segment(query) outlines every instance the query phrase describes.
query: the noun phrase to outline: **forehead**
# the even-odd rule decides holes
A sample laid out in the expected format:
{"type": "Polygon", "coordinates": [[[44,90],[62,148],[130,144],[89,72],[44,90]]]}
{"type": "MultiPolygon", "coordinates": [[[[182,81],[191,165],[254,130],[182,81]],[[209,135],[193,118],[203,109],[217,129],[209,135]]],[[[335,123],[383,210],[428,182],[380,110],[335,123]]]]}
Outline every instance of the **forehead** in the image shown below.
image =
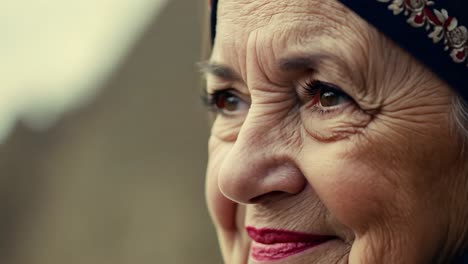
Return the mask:
{"type": "Polygon", "coordinates": [[[329,25],[334,22],[339,23],[344,22],[345,16],[348,12],[346,8],[334,0],[298,0],[294,1],[276,0],[220,0],[218,14],[218,19],[221,24],[225,23],[234,24],[247,30],[253,30],[269,24],[273,22],[294,23],[308,21],[324,25],[327,21],[329,25]]]}
{"type": "Polygon", "coordinates": [[[277,0],[220,0],[218,8],[218,30],[221,38],[231,38],[234,34],[236,38],[249,35],[259,30],[269,31],[270,34],[275,32],[290,33],[286,35],[297,35],[294,37],[305,37],[326,31],[330,35],[346,25],[347,18],[350,11],[335,0],[297,0],[293,1],[277,0]],[[309,32],[311,34],[303,34],[309,32]]]}
{"type": "Polygon", "coordinates": [[[334,0],[292,0],[288,1],[280,0],[220,0],[218,8],[217,34],[212,54],[211,61],[227,65],[240,75],[246,81],[248,73],[252,73],[249,69],[249,64],[256,64],[263,73],[270,73],[274,76],[273,69],[282,58],[314,53],[317,54],[322,53],[328,55],[339,56],[341,61],[348,61],[347,54],[341,54],[346,50],[350,50],[348,46],[353,44],[356,30],[350,22],[351,12],[339,2],[334,0]]]}

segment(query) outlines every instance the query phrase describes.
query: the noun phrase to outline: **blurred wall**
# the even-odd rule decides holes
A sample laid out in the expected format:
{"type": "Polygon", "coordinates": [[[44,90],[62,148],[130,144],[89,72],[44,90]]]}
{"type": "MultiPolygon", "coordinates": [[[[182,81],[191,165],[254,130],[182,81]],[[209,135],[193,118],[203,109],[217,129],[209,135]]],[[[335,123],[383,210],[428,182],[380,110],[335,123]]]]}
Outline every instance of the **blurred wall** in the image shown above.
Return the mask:
{"type": "Polygon", "coordinates": [[[206,162],[206,143],[209,129],[205,111],[202,107],[199,98],[201,82],[194,63],[200,59],[201,27],[203,10],[199,1],[172,0],[164,12],[153,23],[133,49],[119,69],[103,88],[98,98],[85,108],[68,114],[54,128],[42,133],[31,132],[19,124],[14,132],[0,148],[1,189],[0,209],[2,213],[0,220],[0,263],[42,264],[61,263],[112,264],[129,263],[151,263],[178,264],[193,263],[208,264],[221,263],[214,231],[210,222],[204,200],[204,173],[206,162]]]}

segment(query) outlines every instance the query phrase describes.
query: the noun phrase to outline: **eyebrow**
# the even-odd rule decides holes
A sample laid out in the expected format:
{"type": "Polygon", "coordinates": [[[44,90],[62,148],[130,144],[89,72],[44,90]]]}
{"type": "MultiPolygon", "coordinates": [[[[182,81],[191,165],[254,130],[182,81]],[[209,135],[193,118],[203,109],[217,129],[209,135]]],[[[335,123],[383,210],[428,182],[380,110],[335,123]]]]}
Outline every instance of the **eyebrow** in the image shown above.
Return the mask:
{"type": "Polygon", "coordinates": [[[231,67],[215,62],[208,61],[198,62],[198,66],[201,72],[205,74],[211,74],[220,78],[231,81],[237,81],[241,80],[241,78],[238,73],[234,71],[231,67]]]}
{"type": "Polygon", "coordinates": [[[343,64],[342,60],[338,59],[335,55],[327,53],[321,52],[314,52],[300,55],[284,57],[279,59],[277,66],[280,70],[286,72],[304,70],[311,70],[315,68],[319,65],[321,61],[328,60],[334,61],[336,63],[343,64]]]}
{"type": "MultiPolygon", "coordinates": [[[[284,58],[280,59],[278,63],[277,63],[279,70],[286,72],[293,71],[306,70],[313,69],[322,56],[318,55],[311,55],[309,56],[296,56],[284,58]]],[[[242,79],[230,66],[224,65],[220,63],[209,61],[204,61],[197,63],[197,65],[203,74],[211,74],[220,78],[231,81],[238,81],[242,79]]]]}
{"type": "Polygon", "coordinates": [[[324,51],[307,53],[297,55],[289,56],[279,59],[277,66],[279,70],[284,72],[305,71],[314,71],[322,67],[321,65],[328,64],[330,62],[338,67],[337,70],[341,75],[345,75],[352,81],[356,84],[360,86],[364,86],[364,81],[361,77],[363,76],[355,73],[358,71],[357,67],[351,64],[341,57],[336,54],[324,51]]]}
{"type": "Polygon", "coordinates": [[[283,58],[279,60],[278,67],[281,71],[285,71],[285,72],[301,70],[312,69],[316,63],[316,59],[311,58],[308,56],[304,56],[306,57],[297,57],[283,58]]]}
{"type": "MultiPolygon", "coordinates": [[[[276,63],[276,67],[279,71],[286,72],[294,72],[315,70],[325,61],[331,61],[343,70],[349,72],[352,68],[347,62],[335,54],[323,51],[313,51],[311,52],[306,52],[294,55],[290,55],[279,59],[276,63]]],[[[201,72],[205,74],[210,74],[229,81],[241,81],[242,79],[240,75],[235,70],[228,66],[217,62],[209,61],[204,61],[197,64],[201,72]]]]}

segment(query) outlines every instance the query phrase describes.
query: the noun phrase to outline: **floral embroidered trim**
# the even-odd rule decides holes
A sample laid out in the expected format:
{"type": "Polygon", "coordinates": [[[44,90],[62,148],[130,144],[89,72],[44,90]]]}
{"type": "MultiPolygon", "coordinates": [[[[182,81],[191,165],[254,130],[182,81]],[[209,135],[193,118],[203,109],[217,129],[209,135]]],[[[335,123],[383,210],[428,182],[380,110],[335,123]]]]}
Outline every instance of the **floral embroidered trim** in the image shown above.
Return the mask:
{"type": "Polygon", "coordinates": [[[403,12],[405,16],[408,16],[407,22],[412,26],[417,28],[425,26],[426,30],[431,30],[428,37],[432,39],[434,43],[438,43],[443,40],[445,46],[445,50],[450,52],[450,55],[454,62],[461,63],[468,61],[468,31],[466,27],[458,25],[458,20],[454,17],[449,16],[448,11],[444,9],[440,10],[433,8],[435,1],[427,0],[376,0],[383,3],[390,3],[388,9],[392,11],[394,15],[399,15],[403,12]]]}

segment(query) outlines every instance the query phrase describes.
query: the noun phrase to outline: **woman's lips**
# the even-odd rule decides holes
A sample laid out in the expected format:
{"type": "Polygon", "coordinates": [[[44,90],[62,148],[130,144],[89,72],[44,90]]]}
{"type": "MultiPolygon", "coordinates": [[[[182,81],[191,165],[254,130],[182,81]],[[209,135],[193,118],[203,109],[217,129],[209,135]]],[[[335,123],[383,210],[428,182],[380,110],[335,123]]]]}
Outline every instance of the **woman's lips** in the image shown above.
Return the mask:
{"type": "Polygon", "coordinates": [[[324,243],[328,241],[337,238],[333,236],[309,234],[291,231],[264,228],[263,230],[248,226],[246,230],[248,234],[254,241],[251,247],[251,256],[255,261],[264,262],[273,261],[283,259],[324,243]]]}

